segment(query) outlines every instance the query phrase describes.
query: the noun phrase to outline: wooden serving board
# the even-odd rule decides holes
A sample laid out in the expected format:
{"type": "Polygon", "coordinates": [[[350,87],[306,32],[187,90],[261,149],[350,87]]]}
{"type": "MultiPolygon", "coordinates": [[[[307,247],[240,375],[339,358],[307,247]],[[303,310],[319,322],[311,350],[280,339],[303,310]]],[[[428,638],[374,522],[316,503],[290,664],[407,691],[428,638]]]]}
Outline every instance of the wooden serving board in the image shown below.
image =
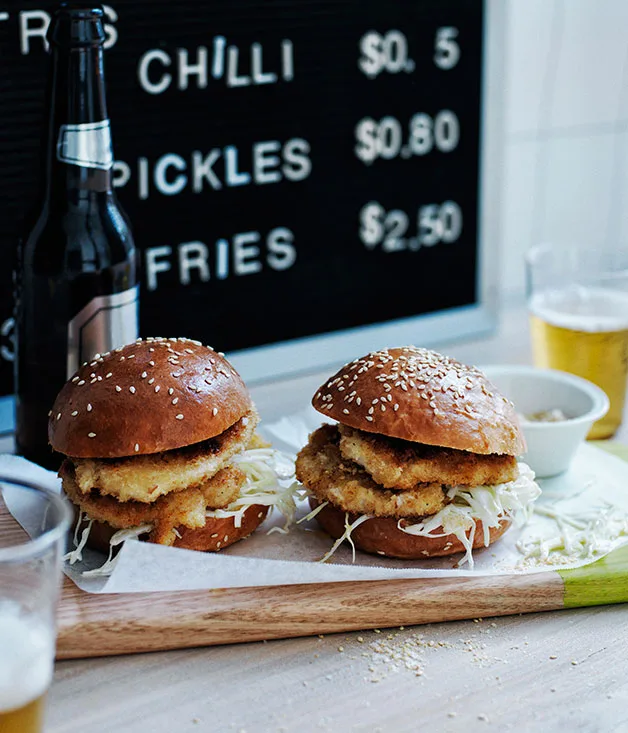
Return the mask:
{"type": "MultiPolygon", "coordinates": [[[[628,602],[628,546],[624,546],[601,560],[584,568],[525,575],[389,581],[368,581],[217,590],[127,594],[86,594],[65,577],[58,612],[58,634],[57,657],[61,659],[102,656],[349,631],[561,609],[565,608],[628,602]]],[[[10,516],[0,514],[0,534],[24,532],[10,516]]]]}
{"type": "Polygon", "coordinates": [[[102,656],[189,647],[282,638],[482,617],[507,615],[628,601],[628,547],[623,547],[601,560],[582,569],[525,575],[433,580],[368,581],[203,591],[109,595],[86,594],[66,578],[58,614],[59,630],[57,654],[59,659],[102,656]]]}

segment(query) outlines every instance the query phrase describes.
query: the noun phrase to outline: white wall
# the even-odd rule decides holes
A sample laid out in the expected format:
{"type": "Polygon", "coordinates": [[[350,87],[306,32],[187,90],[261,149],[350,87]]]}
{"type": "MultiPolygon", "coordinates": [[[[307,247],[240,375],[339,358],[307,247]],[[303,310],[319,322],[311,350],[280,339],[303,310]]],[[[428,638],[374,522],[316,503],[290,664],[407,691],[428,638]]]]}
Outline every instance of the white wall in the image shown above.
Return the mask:
{"type": "Polygon", "coordinates": [[[524,290],[523,252],[539,240],[584,241],[593,247],[603,242],[626,242],[628,238],[628,15],[628,0],[505,0],[508,4],[506,39],[505,173],[502,206],[502,237],[501,262],[504,303],[521,300],[524,290]]]}

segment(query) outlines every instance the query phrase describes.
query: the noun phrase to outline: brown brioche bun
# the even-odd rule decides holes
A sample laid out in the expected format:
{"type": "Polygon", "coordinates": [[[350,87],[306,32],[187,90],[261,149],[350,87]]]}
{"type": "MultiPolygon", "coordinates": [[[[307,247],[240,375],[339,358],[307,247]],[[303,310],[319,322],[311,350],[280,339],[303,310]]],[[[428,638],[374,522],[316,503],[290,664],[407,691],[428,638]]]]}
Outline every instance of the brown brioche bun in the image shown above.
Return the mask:
{"type": "Polygon", "coordinates": [[[498,392],[480,371],[430,350],[410,346],[386,349],[372,352],[345,365],[318,390],[311,404],[325,416],[356,429],[414,442],[463,450],[479,454],[503,454],[518,456],[525,452],[526,445],[513,404],[498,392]]]}
{"type": "MultiPolygon", "coordinates": [[[[252,534],[265,519],[269,511],[269,506],[253,505],[246,509],[241,518],[240,526],[236,528],[234,517],[224,518],[207,517],[205,527],[192,529],[181,526],[176,529],[182,537],[176,539],[173,546],[181,548],[205,552],[214,552],[223,549],[252,534]]],[[[108,553],[110,547],[109,542],[111,538],[118,530],[106,523],[93,521],[87,543],[88,547],[108,553]]],[[[148,539],[145,534],[141,539],[148,539]]],[[[84,520],[82,527],[87,524],[84,520]]]]}
{"type": "MultiPolygon", "coordinates": [[[[352,531],[351,538],[356,548],[369,553],[394,558],[423,560],[429,557],[443,556],[465,552],[465,548],[457,537],[451,534],[440,537],[417,536],[404,532],[397,527],[397,518],[375,517],[360,524],[352,531]]],[[[331,504],[327,504],[316,516],[318,523],[332,538],[337,539],[345,533],[345,512],[331,504]]],[[[510,519],[504,518],[499,522],[499,526],[489,529],[489,545],[501,537],[511,524],[510,519]]],[[[482,520],[476,520],[473,548],[477,549],[485,546],[482,520]]],[[[314,510],[321,503],[310,496],[309,503],[314,510]]],[[[349,514],[349,523],[357,519],[358,515],[349,514]]],[[[409,526],[413,520],[404,520],[409,526]]]]}
{"type": "Polygon", "coordinates": [[[49,442],[54,450],[76,458],[114,458],[157,453],[190,445],[217,436],[240,419],[252,409],[250,394],[240,376],[223,356],[198,342],[182,338],[166,339],[155,338],[138,341],[106,354],[98,355],[79,369],[75,376],[64,385],[56,399],[50,415],[48,430],[49,442]]]}

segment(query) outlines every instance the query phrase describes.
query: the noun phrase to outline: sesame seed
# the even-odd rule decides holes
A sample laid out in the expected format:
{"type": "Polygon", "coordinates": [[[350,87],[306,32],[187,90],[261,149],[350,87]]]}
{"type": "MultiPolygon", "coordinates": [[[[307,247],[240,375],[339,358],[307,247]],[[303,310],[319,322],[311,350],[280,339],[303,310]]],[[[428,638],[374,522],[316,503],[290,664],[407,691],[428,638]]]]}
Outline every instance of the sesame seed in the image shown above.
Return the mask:
{"type": "Polygon", "coordinates": [[[344,414],[350,414],[348,409],[346,408],[344,408],[343,411],[344,414]]]}
{"type": "Polygon", "coordinates": [[[56,418],[58,422],[58,419],[59,421],[62,415],[61,413],[58,413],[56,418]]]}
{"type": "Polygon", "coordinates": [[[78,415],[78,411],[76,410],[72,412],[71,415],[74,416],[78,415]]]}
{"type": "Polygon", "coordinates": [[[90,384],[94,384],[97,380],[97,378],[94,378],[90,380],[90,384]]]}
{"type": "Polygon", "coordinates": [[[158,393],[160,390],[160,386],[158,385],[156,385],[154,389],[155,393],[158,393]]]}
{"type": "Polygon", "coordinates": [[[129,389],[130,393],[135,394],[136,392],[136,388],[134,386],[130,386],[129,389]]]}
{"type": "Polygon", "coordinates": [[[80,377],[77,376],[73,377],[71,381],[74,383],[75,383],[80,379],[78,378],[80,377]]]}
{"type": "Polygon", "coordinates": [[[122,388],[118,385],[117,384],[115,388],[116,392],[121,392],[122,390],[122,388]]]}
{"type": "Polygon", "coordinates": [[[372,422],[374,418],[369,415],[367,415],[366,418],[367,421],[372,422]]]}
{"type": "Polygon", "coordinates": [[[81,380],[79,381],[77,386],[81,386],[85,384],[85,380],[81,380]]]}
{"type": "Polygon", "coordinates": [[[176,405],[178,401],[178,397],[176,397],[172,400],[172,404],[175,405],[176,405]]]}
{"type": "Polygon", "coordinates": [[[95,438],[96,436],[96,434],[92,432],[90,432],[89,434],[88,432],[88,437],[91,438],[95,438]]]}
{"type": "Polygon", "coordinates": [[[172,387],[168,389],[168,394],[171,395],[174,393],[174,389],[172,387]]]}
{"type": "Polygon", "coordinates": [[[110,372],[106,374],[105,378],[107,379],[111,377],[112,376],[112,372],[110,372]]]}
{"type": "Polygon", "coordinates": [[[374,407],[372,406],[371,406],[368,411],[369,415],[372,415],[374,411],[374,407]]]}
{"type": "Polygon", "coordinates": [[[214,539],[218,537],[218,533],[213,533],[210,537],[214,539]]]}
{"type": "Polygon", "coordinates": [[[124,361],[125,360],[125,356],[123,354],[120,358],[120,361],[124,361]]]}
{"type": "Polygon", "coordinates": [[[88,412],[91,412],[93,408],[92,407],[91,403],[88,403],[86,408],[88,412]]]}
{"type": "Polygon", "coordinates": [[[134,354],[132,354],[127,357],[130,359],[135,358],[136,355],[134,354]]]}
{"type": "Polygon", "coordinates": [[[148,384],[153,384],[155,380],[155,378],[152,378],[148,380],[148,384]]]}
{"type": "Polygon", "coordinates": [[[218,412],[218,408],[216,407],[214,407],[212,411],[213,416],[216,416],[218,412]]]}
{"type": "Polygon", "coordinates": [[[176,419],[180,420],[184,419],[184,415],[182,414],[178,414],[177,416],[176,414],[176,419]]]}
{"type": "Polygon", "coordinates": [[[134,451],[137,452],[139,452],[139,445],[137,442],[134,447],[134,451]]]}
{"type": "Polygon", "coordinates": [[[395,403],[393,408],[395,412],[396,411],[399,409],[399,404],[395,403]]]}
{"type": "Polygon", "coordinates": [[[144,371],[143,373],[142,371],[141,378],[144,379],[148,377],[146,376],[148,376],[146,371],[144,371]]]}
{"type": "Polygon", "coordinates": [[[152,359],[150,362],[149,360],[149,365],[151,366],[155,366],[155,363],[152,359]]]}

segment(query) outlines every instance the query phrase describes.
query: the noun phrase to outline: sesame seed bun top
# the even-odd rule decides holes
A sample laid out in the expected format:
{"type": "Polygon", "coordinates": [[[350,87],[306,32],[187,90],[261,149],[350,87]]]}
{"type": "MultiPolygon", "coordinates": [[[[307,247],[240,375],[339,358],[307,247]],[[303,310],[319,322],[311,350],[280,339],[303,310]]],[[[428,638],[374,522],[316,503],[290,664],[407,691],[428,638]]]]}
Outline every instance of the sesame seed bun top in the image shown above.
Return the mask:
{"type": "Polygon", "coordinates": [[[409,346],[372,352],[345,365],[318,390],[312,401],[313,406],[324,415],[351,427],[368,432],[415,442],[464,450],[480,454],[505,454],[517,456],[525,452],[526,445],[513,404],[499,393],[481,372],[431,350],[409,346]]]}
{"type": "Polygon", "coordinates": [[[49,441],[54,450],[74,457],[111,458],[155,453],[182,447],[214,437],[230,427],[252,409],[251,398],[243,381],[224,356],[195,341],[184,339],[148,338],[95,357],[90,362],[84,364],[59,392],[50,414],[48,429],[49,441]]]}

